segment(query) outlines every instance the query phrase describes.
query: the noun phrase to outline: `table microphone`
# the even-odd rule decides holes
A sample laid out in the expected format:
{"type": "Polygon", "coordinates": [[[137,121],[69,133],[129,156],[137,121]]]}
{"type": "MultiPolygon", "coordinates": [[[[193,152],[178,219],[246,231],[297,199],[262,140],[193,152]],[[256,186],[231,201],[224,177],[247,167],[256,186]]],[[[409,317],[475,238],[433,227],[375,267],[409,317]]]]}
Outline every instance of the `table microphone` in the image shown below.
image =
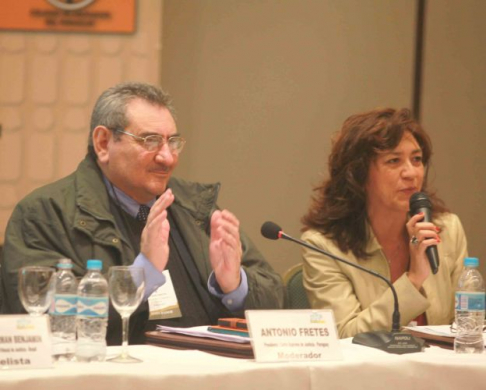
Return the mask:
{"type": "MultiPolygon", "coordinates": [[[[432,206],[428,196],[422,192],[415,192],[411,197],[409,203],[410,213],[412,216],[417,214],[423,211],[424,215],[423,222],[432,222],[431,214],[432,216],[432,206]]],[[[430,267],[433,274],[437,274],[439,265],[439,257],[437,247],[435,244],[426,248],[426,254],[429,261],[430,267]]]]}
{"type": "Polygon", "coordinates": [[[378,273],[339,257],[284,233],[280,226],[272,222],[268,221],[261,226],[261,234],[266,238],[274,240],[282,238],[293,242],[353,267],[379,278],[385,282],[390,288],[393,294],[394,300],[394,309],[392,319],[392,328],[391,332],[385,331],[375,331],[356,334],[352,341],[353,343],[380,349],[390,353],[401,354],[419,352],[423,351],[424,340],[415,337],[408,333],[400,332],[400,316],[398,299],[396,291],[392,283],[386,278],[378,273]]]}

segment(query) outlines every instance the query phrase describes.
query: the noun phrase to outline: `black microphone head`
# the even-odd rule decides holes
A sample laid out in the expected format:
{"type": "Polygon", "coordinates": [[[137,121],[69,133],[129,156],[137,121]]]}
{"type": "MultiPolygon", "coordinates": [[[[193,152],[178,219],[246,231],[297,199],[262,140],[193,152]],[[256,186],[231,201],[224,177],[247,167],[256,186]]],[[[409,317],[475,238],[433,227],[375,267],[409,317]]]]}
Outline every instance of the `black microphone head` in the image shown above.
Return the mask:
{"type": "Polygon", "coordinates": [[[415,215],[419,209],[423,209],[424,208],[428,209],[432,209],[432,206],[429,198],[428,195],[422,192],[415,192],[411,197],[409,203],[410,210],[412,215],[415,215]]]}
{"type": "Polygon", "coordinates": [[[279,234],[282,230],[280,226],[279,226],[273,222],[269,221],[268,221],[264,223],[263,224],[261,228],[261,233],[265,238],[269,239],[276,240],[280,238],[280,234],[279,234]]]}

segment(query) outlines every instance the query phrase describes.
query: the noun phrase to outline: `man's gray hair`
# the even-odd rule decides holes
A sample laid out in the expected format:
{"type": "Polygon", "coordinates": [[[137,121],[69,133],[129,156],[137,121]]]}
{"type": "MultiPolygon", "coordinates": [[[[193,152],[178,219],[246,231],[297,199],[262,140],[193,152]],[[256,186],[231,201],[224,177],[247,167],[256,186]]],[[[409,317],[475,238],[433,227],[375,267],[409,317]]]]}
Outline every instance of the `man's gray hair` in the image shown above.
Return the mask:
{"type": "Polygon", "coordinates": [[[125,82],[116,85],[104,91],[99,97],[96,102],[92,112],[90,124],[90,130],[88,142],[88,151],[92,156],[96,157],[93,145],[92,137],[94,129],[98,126],[105,126],[113,132],[116,140],[119,137],[115,130],[120,129],[124,129],[130,124],[126,114],[127,105],[134,99],[141,99],[156,106],[164,107],[168,109],[175,120],[175,111],[173,106],[171,96],[158,87],[150,84],[138,82],[125,82]]]}

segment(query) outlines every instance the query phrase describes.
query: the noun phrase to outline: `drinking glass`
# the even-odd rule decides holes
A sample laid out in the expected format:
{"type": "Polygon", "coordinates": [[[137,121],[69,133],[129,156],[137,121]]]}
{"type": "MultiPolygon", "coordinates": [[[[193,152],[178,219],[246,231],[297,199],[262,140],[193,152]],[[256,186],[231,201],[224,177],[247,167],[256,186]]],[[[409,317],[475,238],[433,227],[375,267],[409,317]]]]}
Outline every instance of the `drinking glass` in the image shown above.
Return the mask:
{"type": "Polygon", "coordinates": [[[112,362],[129,363],[141,362],[141,360],[131,356],[128,353],[128,336],[129,318],[141,302],[144,294],[145,284],[145,277],[143,268],[139,267],[121,266],[110,267],[108,278],[109,286],[109,293],[112,304],[122,318],[122,351],[120,355],[107,360],[112,362]]]}
{"type": "Polygon", "coordinates": [[[54,293],[54,280],[53,276],[55,272],[53,268],[42,266],[26,266],[19,269],[18,293],[23,306],[30,315],[39,316],[45,313],[49,307],[52,301],[54,293]]]}

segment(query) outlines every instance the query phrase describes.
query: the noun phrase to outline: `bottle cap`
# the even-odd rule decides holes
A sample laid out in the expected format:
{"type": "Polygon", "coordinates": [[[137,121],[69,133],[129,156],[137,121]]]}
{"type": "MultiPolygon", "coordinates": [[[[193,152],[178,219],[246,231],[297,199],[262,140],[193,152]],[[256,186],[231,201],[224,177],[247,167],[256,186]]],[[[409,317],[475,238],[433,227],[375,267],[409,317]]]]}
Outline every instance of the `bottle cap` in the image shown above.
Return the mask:
{"type": "Polygon", "coordinates": [[[102,262],[101,260],[91,259],[87,261],[87,269],[90,270],[94,269],[95,270],[101,270],[102,268],[102,262]]]}
{"type": "Polygon", "coordinates": [[[467,257],[465,258],[464,259],[464,266],[467,267],[477,267],[479,266],[479,262],[478,258],[474,257],[467,257]]]}
{"type": "Polygon", "coordinates": [[[73,265],[71,259],[65,258],[58,260],[57,268],[60,269],[72,269],[73,267],[73,265]]]}

